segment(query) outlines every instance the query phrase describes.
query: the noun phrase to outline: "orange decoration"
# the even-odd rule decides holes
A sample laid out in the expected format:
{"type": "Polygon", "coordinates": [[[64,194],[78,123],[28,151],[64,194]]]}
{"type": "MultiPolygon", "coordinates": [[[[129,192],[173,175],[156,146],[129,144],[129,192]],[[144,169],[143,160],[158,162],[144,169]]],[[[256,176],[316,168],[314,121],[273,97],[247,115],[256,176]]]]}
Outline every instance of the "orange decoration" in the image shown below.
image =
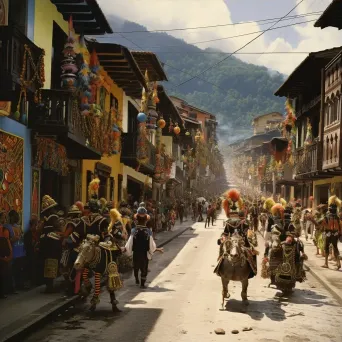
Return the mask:
{"type": "Polygon", "coordinates": [[[162,119],[159,119],[157,123],[159,128],[163,129],[166,125],[166,124],[165,120],[161,118],[162,119]]]}
{"type": "Polygon", "coordinates": [[[175,126],[177,127],[174,127],[174,132],[176,135],[180,134],[181,128],[180,130],[179,126],[175,126]]]}

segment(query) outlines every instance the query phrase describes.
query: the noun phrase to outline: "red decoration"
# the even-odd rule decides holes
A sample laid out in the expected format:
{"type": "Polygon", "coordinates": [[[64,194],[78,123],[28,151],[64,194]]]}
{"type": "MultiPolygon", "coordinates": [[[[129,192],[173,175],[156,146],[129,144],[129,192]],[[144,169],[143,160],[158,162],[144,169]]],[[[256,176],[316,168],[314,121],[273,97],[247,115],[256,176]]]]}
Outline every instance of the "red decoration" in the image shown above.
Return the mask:
{"type": "Polygon", "coordinates": [[[232,189],[228,191],[227,195],[227,199],[229,199],[234,202],[235,202],[239,201],[240,197],[240,195],[239,191],[235,189],[232,189]]]}

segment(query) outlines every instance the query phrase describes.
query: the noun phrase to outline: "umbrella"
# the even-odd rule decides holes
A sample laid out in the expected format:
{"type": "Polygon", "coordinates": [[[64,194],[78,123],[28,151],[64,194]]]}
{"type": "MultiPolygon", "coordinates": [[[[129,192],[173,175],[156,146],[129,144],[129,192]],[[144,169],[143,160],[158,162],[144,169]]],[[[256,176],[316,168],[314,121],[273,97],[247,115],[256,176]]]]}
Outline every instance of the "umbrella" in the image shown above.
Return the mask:
{"type": "Polygon", "coordinates": [[[206,203],[206,199],[204,197],[200,197],[196,199],[198,200],[196,201],[201,202],[205,201],[206,203]]]}

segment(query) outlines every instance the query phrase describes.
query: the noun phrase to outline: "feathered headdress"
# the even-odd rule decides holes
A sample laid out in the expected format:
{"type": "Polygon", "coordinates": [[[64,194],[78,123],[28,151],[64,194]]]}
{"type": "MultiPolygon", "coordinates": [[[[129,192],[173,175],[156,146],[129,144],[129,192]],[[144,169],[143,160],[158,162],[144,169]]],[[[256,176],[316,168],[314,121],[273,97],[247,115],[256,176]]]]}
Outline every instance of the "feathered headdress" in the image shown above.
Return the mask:
{"type": "Polygon", "coordinates": [[[265,210],[270,211],[273,206],[275,205],[275,200],[274,202],[273,198],[269,198],[265,200],[264,204],[264,208],[265,210]]]}
{"type": "Polygon", "coordinates": [[[277,216],[283,218],[284,216],[284,207],[279,203],[277,204],[276,204],[271,208],[271,212],[273,216],[277,216]]]}
{"type": "Polygon", "coordinates": [[[98,198],[98,191],[100,184],[100,179],[97,177],[90,182],[88,188],[88,192],[89,198],[98,198]]]}
{"type": "Polygon", "coordinates": [[[280,198],[279,202],[280,202],[281,205],[285,208],[287,206],[287,202],[284,198],[280,198]]]}
{"type": "Polygon", "coordinates": [[[328,202],[329,206],[334,205],[338,206],[336,207],[341,207],[342,201],[335,195],[334,195],[330,197],[328,202]]]}
{"type": "Polygon", "coordinates": [[[223,207],[228,218],[231,212],[231,211],[236,212],[243,209],[243,200],[241,199],[239,191],[235,189],[230,189],[226,194],[226,198],[223,202],[223,207]]]}

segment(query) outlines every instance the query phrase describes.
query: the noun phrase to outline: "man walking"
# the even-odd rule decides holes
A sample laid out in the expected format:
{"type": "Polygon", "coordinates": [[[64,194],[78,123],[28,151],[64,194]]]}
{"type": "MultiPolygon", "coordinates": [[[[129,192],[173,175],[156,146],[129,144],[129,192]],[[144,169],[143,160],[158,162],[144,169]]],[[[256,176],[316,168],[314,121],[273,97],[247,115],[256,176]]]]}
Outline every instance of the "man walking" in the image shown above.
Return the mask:
{"type": "Polygon", "coordinates": [[[136,284],[139,285],[143,289],[147,287],[145,285],[147,276],[149,260],[151,260],[152,256],[155,251],[163,252],[163,248],[157,248],[150,230],[146,225],[148,220],[148,215],[146,209],[142,207],[137,209],[136,219],[137,223],[136,228],[132,228],[131,235],[126,244],[124,250],[129,257],[133,252],[133,263],[134,273],[136,284]],[[140,272],[140,282],[139,279],[139,270],[140,272]]]}

